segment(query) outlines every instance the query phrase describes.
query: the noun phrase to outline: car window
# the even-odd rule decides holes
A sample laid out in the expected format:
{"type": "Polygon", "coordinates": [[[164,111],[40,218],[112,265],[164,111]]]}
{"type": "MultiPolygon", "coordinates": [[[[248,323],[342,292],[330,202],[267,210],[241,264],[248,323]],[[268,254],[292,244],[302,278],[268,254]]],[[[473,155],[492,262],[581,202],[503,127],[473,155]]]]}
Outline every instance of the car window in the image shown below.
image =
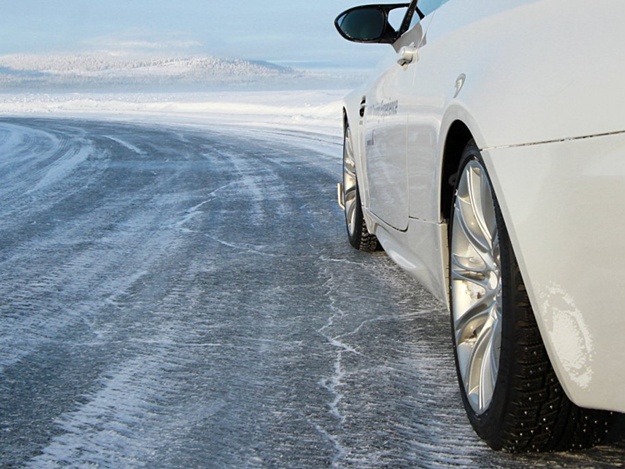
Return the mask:
{"type": "MultiPolygon", "coordinates": [[[[419,0],[417,4],[417,8],[423,13],[423,15],[427,16],[433,12],[437,9],[443,4],[449,0],[419,0]]],[[[421,20],[419,15],[415,13],[410,24],[410,28],[414,27],[421,20]]]]}

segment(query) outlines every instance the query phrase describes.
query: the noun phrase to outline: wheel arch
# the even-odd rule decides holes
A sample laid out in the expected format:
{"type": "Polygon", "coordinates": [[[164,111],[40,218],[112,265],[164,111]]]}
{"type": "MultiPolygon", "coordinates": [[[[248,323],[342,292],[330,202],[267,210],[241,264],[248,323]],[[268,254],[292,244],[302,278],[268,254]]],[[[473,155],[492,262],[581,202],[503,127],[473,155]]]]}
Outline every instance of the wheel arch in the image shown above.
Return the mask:
{"type": "Polygon", "coordinates": [[[440,188],[440,210],[442,222],[448,222],[451,214],[451,206],[456,177],[463,152],[468,142],[473,139],[473,135],[466,124],[460,120],[456,120],[450,126],[446,136],[443,148],[440,188]]]}

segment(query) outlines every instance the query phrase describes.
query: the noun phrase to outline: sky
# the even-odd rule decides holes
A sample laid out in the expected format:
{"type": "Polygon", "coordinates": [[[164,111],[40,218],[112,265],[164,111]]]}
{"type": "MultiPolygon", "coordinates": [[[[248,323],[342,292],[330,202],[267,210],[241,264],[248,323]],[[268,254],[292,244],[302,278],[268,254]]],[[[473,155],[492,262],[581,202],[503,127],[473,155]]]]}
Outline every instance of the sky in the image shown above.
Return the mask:
{"type": "Polygon", "coordinates": [[[200,55],[270,61],[277,64],[307,68],[368,68],[377,63],[387,45],[366,45],[349,43],[340,37],[333,27],[334,18],[343,10],[367,1],[363,0],[131,0],[0,0],[0,55],[13,54],[91,53],[100,52],[164,55],[171,54],[200,55]]]}

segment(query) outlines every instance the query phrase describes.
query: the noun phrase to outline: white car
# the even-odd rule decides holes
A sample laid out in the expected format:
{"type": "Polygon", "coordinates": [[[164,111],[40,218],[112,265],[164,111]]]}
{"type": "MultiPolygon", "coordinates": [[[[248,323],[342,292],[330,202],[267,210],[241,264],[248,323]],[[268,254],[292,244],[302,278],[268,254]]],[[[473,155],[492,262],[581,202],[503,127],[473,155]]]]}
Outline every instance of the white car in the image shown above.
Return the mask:
{"type": "Polygon", "coordinates": [[[358,250],[376,250],[379,242],[389,256],[449,306],[455,355],[462,399],[473,428],[492,448],[510,451],[542,451],[586,448],[598,442],[606,434],[613,411],[625,412],[625,62],[624,0],[415,0],[411,3],[359,6],[342,13],[334,23],[343,37],[356,43],[389,43],[388,55],[373,79],[345,99],[343,181],[339,186],[339,202],[344,207],[349,241],[358,250]]]}

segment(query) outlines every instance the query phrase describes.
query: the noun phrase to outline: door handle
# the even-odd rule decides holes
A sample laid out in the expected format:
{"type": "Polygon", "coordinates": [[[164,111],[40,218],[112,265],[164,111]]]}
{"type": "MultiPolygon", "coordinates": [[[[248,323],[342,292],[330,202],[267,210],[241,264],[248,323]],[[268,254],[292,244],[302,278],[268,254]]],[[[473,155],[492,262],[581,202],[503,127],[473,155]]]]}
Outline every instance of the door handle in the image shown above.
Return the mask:
{"type": "Polygon", "coordinates": [[[405,46],[400,49],[399,54],[399,59],[397,60],[398,64],[402,66],[406,66],[415,61],[418,57],[418,51],[417,47],[412,44],[409,46],[405,46]]]}

